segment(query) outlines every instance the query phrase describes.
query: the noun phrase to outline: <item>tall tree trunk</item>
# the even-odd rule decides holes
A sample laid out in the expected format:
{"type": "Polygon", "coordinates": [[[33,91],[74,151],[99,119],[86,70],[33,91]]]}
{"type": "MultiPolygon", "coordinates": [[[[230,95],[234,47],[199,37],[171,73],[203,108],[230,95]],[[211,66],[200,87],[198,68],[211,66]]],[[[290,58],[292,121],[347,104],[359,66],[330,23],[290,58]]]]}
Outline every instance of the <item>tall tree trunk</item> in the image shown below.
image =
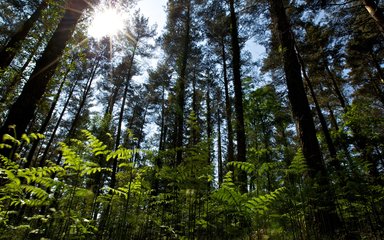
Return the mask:
{"type": "Polygon", "coordinates": [[[0,98],[0,103],[5,103],[15,90],[17,85],[19,84],[23,76],[24,71],[25,71],[32,61],[40,45],[43,40],[46,33],[45,31],[39,38],[37,42],[30,53],[27,59],[21,68],[20,68],[15,76],[13,76],[12,81],[8,84],[7,85],[4,92],[5,92],[1,99],[0,98]]]}
{"type": "Polygon", "coordinates": [[[206,111],[207,131],[207,137],[208,151],[208,155],[207,164],[209,165],[211,164],[212,154],[212,135],[213,131],[212,124],[212,115],[211,96],[211,78],[207,79],[207,83],[206,102],[206,111]]]}
{"type": "Polygon", "coordinates": [[[335,76],[332,72],[329,67],[328,61],[327,61],[325,57],[325,63],[324,61],[325,69],[328,75],[331,80],[333,88],[342,108],[346,111],[347,105],[344,97],[339,87],[335,78],[335,76]]]}
{"type": "Polygon", "coordinates": [[[33,27],[41,15],[44,10],[45,9],[46,9],[48,5],[46,0],[43,0],[42,2],[37,8],[34,12],[18,30],[12,37],[8,42],[0,51],[0,69],[3,69],[9,66],[12,61],[19,50],[20,50],[22,41],[24,41],[32,27],[33,27]]]}
{"type": "Polygon", "coordinates": [[[67,137],[68,139],[72,138],[74,134],[79,121],[80,117],[90,93],[92,84],[95,78],[97,70],[99,66],[100,61],[99,57],[94,64],[87,82],[78,107],[70,128],[68,132],[67,137]]]}
{"type": "MultiPolygon", "coordinates": [[[[48,113],[43,122],[38,132],[43,135],[51,119],[61,94],[64,85],[67,81],[67,77],[70,71],[70,67],[66,72],[65,71],[64,77],[54,98],[48,113]]],[[[37,148],[40,141],[38,138],[37,140],[35,140],[30,150],[29,151],[27,158],[27,163],[26,161],[25,167],[29,167],[31,165],[34,154],[37,148]]]]}
{"type": "Polygon", "coordinates": [[[374,0],[360,0],[360,1],[364,6],[372,18],[373,18],[382,34],[384,34],[384,14],[382,9],[378,6],[374,0]]]}
{"type": "Polygon", "coordinates": [[[284,5],[282,0],[270,0],[270,10],[272,19],[279,41],[282,50],[284,69],[288,91],[288,97],[291,104],[293,116],[297,126],[297,131],[299,136],[304,157],[309,168],[308,175],[319,187],[313,190],[315,201],[310,202],[316,209],[314,215],[315,223],[312,218],[308,221],[314,226],[318,226],[321,234],[326,235],[333,235],[340,225],[340,221],[337,215],[334,199],[328,177],[320,150],[319,144],[316,137],[316,132],[307,97],[305,92],[304,87],[299,60],[295,48],[295,44],[293,36],[291,32],[289,20],[286,14],[284,5]]]}
{"type": "Polygon", "coordinates": [[[10,109],[6,120],[0,130],[0,136],[9,132],[8,126],[12,125],[16,125],[16,137],[20,138],[25,131],[31,119],[32,119],[38,104],[46,90],[49,82],[54,73],[68,41],[71,37],[80,18],[83,12],[88,6],[87,2],[83,0],[70,0],[67,6],[63,17],[48,43],[41,57],[37,60],[36,65],[29,79],[25,85],[20,95],[10,109]]]}
{"type": "MultiPolygon", "coordinates": [[[[129,82],[131,78],[133,66],[133,62],[135,57],[136,51],[138,46],[136,41],[136,43],[134,46],[133,51],[131,56],[127,74],[127,78],[124,85],[125,86],[123,94],[123,97],[120,109],[118,123],[116,136],[114,150],[117,150],[120,145],[121,139],[121,134],[126,100],[129,88],[129,82]]],[[[109,201],[105,209],[101,215],[100,219],[98,237],[102,236],[106,226],[111,209],[111,202],[109,201]]],[[[114,157],[113,161],[112,166],[111,180],[109,184],[110,189],[111,188],[115,188],[116,184],[116,178],[118,163],[118,159],[114,157]]]]}
{"type": "MultiPolygon", "coordinates": [[[[140,125],[140,127],[137,138],[137,143],[136,141],[135,147],[137,150],[140,149],[140,146],[143,141],[144,137],[144,127],[146,123],[146,117],[148,112],[149,104],[148,102],[145,106],[143,115],[142,116],[142,121],[140,125]]],[[[138,151],[136,151],[134,157],[134,162],[136,162],[140,155],[138,151]]]]}
{"type": "MultiPolygon", "coordinates": [[[[233,67],[235,99],[236,124],[237,150],[237,161],[242,162],[246,162],[246,141],[244,120],[243,109],[243,98],[241,76],[241,67],[240,48],[238,36],[237,16],[235,11],[234,0],[229,0],[230,10],[230,20],[231,22],[230,27],[231,37],[231,41],[233,60],[232,67],[233,67]]],[[[247,176],[245,171],[240,170],[237,177],[241,192],[247,192],[247,176]]]]}
{"type": "Polygon", "coordinates": [[[77,85],[78,80],[76,80],[69,91],[67,98],[59,117],[54,128],[52,132],[49,140],[46,146],[42,156],[40,160],[39,166],[43,166],[48,156],[49,150],[51,146],[56,135],[56,133],[60,125],[68,106],[71,99],[74,91],[77,85]]]}
{"type": "MultiPolygon", "coordinates": [[[[133,49],[132,55],[130,59],[130,63],[127,74],[127,78],[125,82],[125,87],[124,89],[122,102],[119,114],[119,118],[118,121],[116,138],[115,143],[115,150],[117,150],[120,145],[121,140],[121,136],[122,126],[124,114],[125,106],[129,88],[129,82],[132,76],[131,77],[133,67],[133,63],[135,56],[137,48],[137,44],[136,43],[133,49]]],[[[114,188],[116,184],[117,162],[117,158],[115,158],[114,160],[113,158],[113,163],[111,179],[110,186],[112,188],[114,188]]]]}
{"type": "Polygon", "coordinates": [[[113,112],[114,106],[116,102],[119,91],[119,87],[115,86],[114,86],[112,90],[112,93],[110,94],[108,103],[105,114],[108,114],[112,116],[113,112]]]}
{"type": "Polygon", "coordinates": [[[225,100],[226,119],[227,127],[227,157],[226,162],[230,162],[234,161],[234,150],[233,135],[232,116],[232,112],[231,101],[229,91],[229,83],[227,69],[227,62],[226,64],[227,58],[226,56],[224,39],[223,37],[221,43],[222,53],[223,75],[224,82],[225,100]]]}
{"type": "Polygon", "coordinates": [[[222,149],[221,130],[221,119],[220,112],[221,111],[217,110],[217,143],[218,149],[217,147],[218,155],[217,154],[218,162],[218,179],[219,185],[220,187],[223,182],[223,168],[222,153],[222,149]]]}
{"type": "Polygon", "coordinates": [[[182,161],[182,153],[184,129],[184,120],[185,98],[185,92],[187,77],[187,61],[189,56],[190,48],[190,41],[191,7],[190,0],[188,0],[186,4],[186,17],[184,29],[183,45],[183,49],[180,58],[179,57],[180,65],[178,70],[179,74],[178,79],[176,85],[176,128],[176,165],[179,165],[182,161]]]}
{"type": "Polygon", "coordinates": [[[336,158],[337,152],[334,144],[325,118],[323,114],[315,92],[311,81],[306,71],[306,67],[305,63],[300,54],[296,45],[296,51],[299,62],[301,66],[302,73],[305,80],[310,91],[310,94],[314,102],[315,106],[316,112],[318,116],[322,129],[326,142],[328,150],[330,154],[332,163],[337,170],[340,170],[341,166],[339,161],[336,158]]]}
{"type": "MultiPolygon", "coordinates": [[[[162,86],[162,94],[161,117],[160,132],[159,147],[159,151],[165,150],[164,144],[165,144],[165,108],[165,88],[166,87],[162,86]]],[[[160,167],[161,167],[161,164],[156,164],[160,167]]]]}
{"type": "Polygon", "coordinates": [[[193,113],[194,113],[196,118],[196,122],[192,123],[195,125],[189,127],[191,127],[191,143],[192,145],[196,145],[200,140],[199,121],[198,122],[199,116],[198,100],[197,93],[196,73],[196,69],[194,69],[192,80],[192,107],[193,113]]]}

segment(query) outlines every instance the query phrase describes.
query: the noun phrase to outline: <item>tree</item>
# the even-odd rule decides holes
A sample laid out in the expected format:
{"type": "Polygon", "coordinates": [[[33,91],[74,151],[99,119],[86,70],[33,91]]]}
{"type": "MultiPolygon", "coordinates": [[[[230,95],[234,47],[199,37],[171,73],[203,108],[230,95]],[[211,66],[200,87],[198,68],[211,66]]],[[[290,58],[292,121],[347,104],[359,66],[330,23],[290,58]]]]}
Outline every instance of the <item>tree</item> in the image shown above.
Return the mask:
{"type": "MultiPolygon", "coordinates": [[[[309,177],[319,184],[322,190],[320,191],[329,190],[331,188],[325,166],[322,157],[316,136],[316,132],[313,121],[306,94],[304,90],[303,80],[301,74],[301,69],[297,54],[295,50],[295,42],[290,28],[290,24],[284,6],[283,1],[269,1],[272,20],[278,37],[282,54],[288,91],[288,95],[292,109],[292,113],[295,120],[303,154],[309,167],[309,177]]],[[[319,199],[316,205],[319,205],[320,208],[315,216],[320,225],[320,230],[323,234],[330,235],[334,234],[340,223],[337,215],[333,196],[331,192],[325,194],[317,192],[315,196],[319,199]],[[329,208],[328,210],[321,209],[324,207],[329,208]]]]}
{"type": "Polygon", "coordinates": [[[24,23],[20,28],[11,38],[8,42],[0,51],[0,69],[3,69],[9,65],[18,51],[21,47],[22,42],[26,37],[31,29],[39,18],[44,10],[48,6],[48,2],[45,0],[43,0],[34,12],[24,23]]]}
{"type": "Polygon", "coordinates": [[[75,29],[77,23],[81,16],[83,11],[88,7],[88,3],[85,1],[70,0],[67,5],[64,15],[50,40],[49,41],[42,55],[36,63],[36,65],[32,73],[15,103],[11,106],[6,120],[0,130],[0,135],[2,136],[6,133],[10,133],[9,128],[10,125],[16,125],[16,136],[19,137],[25,132],[28,124],[32,119],[37,106],[43,95],[50,80],[53,75],[65,48],[66,45],[75,29]]]}
{"type": "MultiPolygon", "coordinates": [[[[233,60],[232,65],[234,81],[235,99],[236,125],[237,149],[237,160],[241,162],[246,162],[246,141],[244,121],[243,104],[243,98],[241,76],[241,65],[240,50],[240,46],[238,38],[238,25],[237,16],[235,10],[234,0],[229,0],[230,14],[230,23],[231,43],[233,60]]],[[[247,177],[245,171],[240,171],[238,178],[240,186],[241,191],[246,192],[247,190],[247,177]]]]}
{"type": "Polygon", "coordinates": [[[178,78],[175,86],[176,92],[176,106],[176,116],[175,129],[176,131],[175,148],[177,148],[176,161],[176,165],[182,163],[182,149],[183,145],[184,123],[185,99],[185,95],[187,80],[187,64],[190,53],[191,37],[191,10],[192,6],[190,0],[185,3],[181,2],[177,3],[170,3],[170,24],[172,24],[172,21],[180,21],[183,23],[180,42],[181,52],[179,56],[178,55],[177,66],[178,78]],[[178,15],[181,14],[181,18],[177,19],[178,15]],[[177,17],[173,19],[172,17],[177,17]],[[181,11],[183,12],[176,12],[181,11]]]}

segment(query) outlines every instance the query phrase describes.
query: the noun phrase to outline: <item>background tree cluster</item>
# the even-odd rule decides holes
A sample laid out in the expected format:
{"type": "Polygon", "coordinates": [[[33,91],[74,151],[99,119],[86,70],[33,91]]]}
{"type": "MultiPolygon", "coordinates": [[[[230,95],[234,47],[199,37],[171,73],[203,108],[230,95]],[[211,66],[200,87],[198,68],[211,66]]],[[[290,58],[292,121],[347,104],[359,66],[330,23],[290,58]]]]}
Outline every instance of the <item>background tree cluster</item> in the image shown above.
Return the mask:
{"type": "Polygon", "coordinates": [[[88,36],[87,31],[93,9],[100,1],[66,0],[13,0],[0,3],[0,206],[0,239],[330,239],[383,239],[384,168],[384,13],[382,1],[366,0],[338,1],[228,0],[168,0],[166,7],[167,22],[160,35],[139,11],[133,12],[136,1],[110,1],[129,15],[124,32],[98,40],[88,36]],[[256,58],[247,50],[253,41],[266,52],[256,58]],[[155,68],[147,64],[155,54],[159,56],[155,68]]]}

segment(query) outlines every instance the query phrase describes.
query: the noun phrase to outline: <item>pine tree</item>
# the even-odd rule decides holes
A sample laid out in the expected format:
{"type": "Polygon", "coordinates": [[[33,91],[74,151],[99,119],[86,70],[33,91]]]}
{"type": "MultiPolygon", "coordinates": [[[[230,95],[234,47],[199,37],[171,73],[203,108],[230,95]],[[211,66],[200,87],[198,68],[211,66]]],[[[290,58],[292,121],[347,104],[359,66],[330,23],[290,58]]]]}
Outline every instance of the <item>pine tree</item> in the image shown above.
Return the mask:
{"type": "Polygon", "coordinates": [[[30,77],[16,101],[10,108],[7,118],[0,130],[0,135],[4,135],[6,133],[10,133],[9,128],[10,125],[16,125],[16,137],[20,137],[26,130],[27,126],[33,117],[38,104],[41,99],[52,76],[59,62],[58,61],[62,54],[66,45],[75,29],[76,25],[82,14],[81,14],[89,5],[84,1],[80,1],[70,0],[67,5],[65,13],[54,33],[47,45],[42,55],[36,63],[36,65],[30,77]]]}
{"type": "Polygon", "coordinates": [[[288,95],[292,109],[293,116],[295,120],[303,154],[309,167],[309,177],[313,179],[317,182],[322,190],[317,189],[316,197],[320,208],[314,216],[319,223],[320,230],[322,234],[330,235],[334,234],[340,223],[340,221],[336,213],[335,200],[332,194],[326,169],[323,161],[318,142],[316,137],[316,133],[306,94],[304,90],[303,80],[301,74],[299,59],[295,50],[295,42],[290,28],[290,24],[282,1],[270,1],[270,7],[271,15],[279,41],[282,54],[288,91],[288,95]],[[329,191],[327,195],[320,191],[329,191]],[[329,210],[324,210],[323,207],[329,208],[329,210]]]}

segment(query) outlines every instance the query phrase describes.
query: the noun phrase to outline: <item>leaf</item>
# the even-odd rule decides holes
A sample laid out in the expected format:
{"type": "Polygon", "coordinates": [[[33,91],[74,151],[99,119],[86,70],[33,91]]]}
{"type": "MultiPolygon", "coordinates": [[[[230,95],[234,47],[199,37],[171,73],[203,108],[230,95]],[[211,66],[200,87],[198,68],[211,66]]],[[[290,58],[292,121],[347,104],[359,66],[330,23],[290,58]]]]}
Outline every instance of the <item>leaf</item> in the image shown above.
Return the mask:
{"type": "Polygon", "coordinates": [[[289,167],[288,172],[292,173],[293,174],[301,175],[307,172],[308,168],[303,154],[301,149],[299,149],[292,161],[291,165],[289,167]]]}
{"type": "Polygon", "coordinates": [[[82,132],[86,137],[89,142],[89,146],[91,147],[92,151],[92,152],[95,156],[104,155],[108,155],[111,151],[107,149],[108,147],[101,141],[94,136],[88,131],[86,130],[82,130],[82,132]]]}
{"type": "Polygon", "coordinates": [[[23,133],[21,137],[22,141],[23,140],[28,144],[30,144],[30,138],[26,135],[28,134],[23,133]]]}
{"type": "Polygon", "coordinates": [[[256,212],[259,214],[265,214],[269,209],[269,205],[276,200],[277,200],[278,196],[285,190],[285,187],[281,187],[270,193],[265,195],[255,197],[249,200],[245,203],[245,206],[249,209],[254,212],[256,212]]]}
{"type": "Polygon", "coordinates": [[[252,174],[255,170],[255,165],[251,163],[247,162],[243,162],[233,161],[234,162],[229,162],[226,164],[231,165],[244,171],[248,173],[248,174],[252,174]]]}
{"type": "Polygon", "coordinates": [[[16,145],[20,145],[20,141],[8,134],[4,134],[2,140],[3,138],[3,142],[9,141],[16,144],[16,145]]]}

